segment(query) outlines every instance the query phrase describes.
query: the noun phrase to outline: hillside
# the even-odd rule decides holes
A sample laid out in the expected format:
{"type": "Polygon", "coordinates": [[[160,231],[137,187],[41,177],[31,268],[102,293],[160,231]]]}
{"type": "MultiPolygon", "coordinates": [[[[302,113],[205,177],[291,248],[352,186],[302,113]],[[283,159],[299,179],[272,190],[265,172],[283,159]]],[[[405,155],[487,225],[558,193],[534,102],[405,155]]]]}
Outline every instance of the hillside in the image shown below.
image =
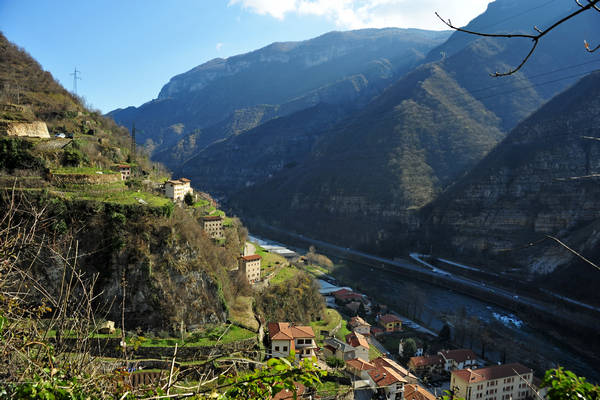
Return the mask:
{"type": "Polygon", "coordinates": [[[596,200],[600,194],[598,187],[600,172],[600,143],[595,138],[599,137],[600,105],[600,73],[595,72],[555,98],[519,125],[463,179],[450,188],[422,212],[432,242],[436,243],[440,252],[445,251],[474,262],[495,260],[497,269],[535,282],[542,287],[554,290],[570,297],[584,299],[599,305],[596,291],[599,281],[590,266],[546,236],[556,237],[591,260],[599,260],[598,244],[600,240],[597,233],[600,215],[596,200]]]}
{"type": "MultiPolygon", "coordinates": [[[[10,124],[37,121],[48,126],[51,137],[13,136],[3,124],[0,128],[0,202],[3,212],[2,235],[21,225],[35,227],[28,246],[39,250],[19,252],[20,267],[27,265],[46,294],[31,293],[30,303],[43,303],[62,296],[64,282],[60,278],[70,266],[81,276],[86,286],[95,282],[94,293],[99,293],[94,302],[99,317],[120,321],[122,311],[127,321],[127,329],[169,329],[175,324],[222,323],[228,319],[228,308],[234,306],[236,296],[249,289],[231,270],[237,267],[237,258],[245,240],[246,231],[237,220],[228,220],[223,243],[215,243],[202,229],[199,220],[208,213],[217,212],[213,207],[178,208],[159,188],[169,176],[161,165],[150,162],[144,154],[131,152],[129,132],[98,113],[87,109],[80,100],[66,91],[26,53],[0,35],[0,77],[4,83],[0,106],[3,120],[10,124]],[[131,178],[124,180],[119,169],[131,170],[131,178]],[[53,137],[60,132],[63,137],[53,137]]],[[[199,205],[208,203],[201,195],[199,205]]]]}
{"type": "Polygon", "coordinates": [[[363,97],[368,100],[378,93],[396,77],[414,66],[423,59],[429,50],[447,38],[449,32],[433,32],[410,29],[406,30],[390,28],[328,33],[317,38],[300,42],[274,43],[259,50],[225,59],[214,59],[187,72],[174,77],[162,89],[158,98],[137,108],[131,107],[109,113],[117,122],[128,126],[135,121],[140,129],[139,143],[148,145],[155,151],[166,151],[176,156],[172,162],[167,154],[160,159],[172,168],[178,167],[177,148],[168,150],[184,139],[187,148],[193,144],[193,149],[186,150],[191,156],[214,141],[253,128],[266,121],[312,107],[322,102],[340,104],[352,102],[363,97]],[[194,139],[185,139],[190,133],[194,139]]]}
{"type": "MultiPolygon", "coordinates": [[[[385,244],[389,231],[399,224],[403,232],[418,228],[419,223],[412,211],[435,199],[442,191],[476,164],[520,120],[581,76],[581,68],[593,69],[589,56],[583,49],[576,53],[562,37],[581,38],[599,30],[596,15],[584,15],[548,36],[524,71],[502,80],[492,80],[488,74],[497,70],[505,70],[518,63],[529,48],[527,42],[484,38],[460,33],[453,34],[446,44],[431,51],[428,64],[422,65],[400,79],[361,111],[328,130],[326,137],[313,148],[311,155],[292,169],[282,168],[268,180],[238,192],[226,192],[244,216],[348,245],[365,247],[379,251],[397,252],[397,244],[385,244]],[[553,69],[566,64],[574,67],[553,69]]],[[[487,11],[467,27],[477,29],[488,26],[494,31],[518,31],[531,28],[524,23],[531,20],[530,8],[543,5],[541,1],[529,3],[501,0],[490,5],[487,11]],[[509,18],[526,13],[529,18],[509,18]]],[[[538,15],[540,26],[548,25],[572,5],[554,4],[538,15]]],[[[268,153],[268,147],[254,154],[268,153]]],[[[209,161],[204,167],[215,169],[209,161]]]]}

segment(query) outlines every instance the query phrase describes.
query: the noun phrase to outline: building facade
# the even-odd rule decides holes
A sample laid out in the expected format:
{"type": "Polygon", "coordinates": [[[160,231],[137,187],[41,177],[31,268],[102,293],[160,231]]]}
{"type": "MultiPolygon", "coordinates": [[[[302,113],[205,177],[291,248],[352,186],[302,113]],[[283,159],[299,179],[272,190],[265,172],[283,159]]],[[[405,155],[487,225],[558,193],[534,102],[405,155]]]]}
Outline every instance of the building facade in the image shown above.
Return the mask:
{"type": "Polygon", "coordinates": [[[210,237],[214,239],[220,239],[224,238],[223,218],[220,216],[206,216],[202,218],[202,225],[203,229],[207,234],[210,237]]]}
{"type": "Polygon", "coordinates": [[[239,258],[239,268],[244,272],[249,283],[251,284],[255,283],[259,281],[261,276],[261,262],[262,256],[254,254],[256,255],[243,256],[239,258]]]}
{"type": "Polygon", "coordinates": [[[317,347],[315,341],[315,336],[312,327],[296,325],[288,322],[280,322],[276,323],[269,323],[268,328],[271,345],[271,353],[272,357],[288,357],[292,351],[295,352],[297,360],[310,357],[315,357],[315,351],[317,347]]]}
{"type": "Polygon", "coordinates": [[[355,356],[357,358],[365,360],[369,360],[369,348],[370,346],[366,338],[361,334],[357,332],[350,333],[346,337],[346,342],[354,348],[355,356]]]}
{"type": "Polygon", "coordinates": [[[397,332],[402,331],[402,322],[399,317],[392,314],[384,314],[379,319],[379,325],[383,328],[385,332],[397,332]]]}
{"type": "Polygon", "coordinates": [[[349,324],[353,332],[356,332],[361,334],[365,336],[369,336],[370,334],[371,325],[364,320],[364,319],[359,316],[355,316],[350,319],[349,324]]]}
{"type": "Polygon", "coordinates": [[[532,370],[518,363],[499,365],[474,370],[470,369],[465,369],[452,371],[450,387],[454,392],[455,396],[469,400],[525,400],[533,395],[532,385],[533,375],[532,370]]]}
{"type": "Polygon", "coordinates": [[[130,178],[131,176],[131,167],[128,165],[121,164],[123,165],[117,165],[117,169],[121,175],[121,179],[124,180],[126,180],[130,178]]]}
{"type": "Polygon", "coordinates": [[[193,190],[190,185],[191,181],[185,178],[181,178],[177,180],[168,180],[165,184],[165,196],[175,201],[182,201],[187,193],[193,193],[193,190]]]}

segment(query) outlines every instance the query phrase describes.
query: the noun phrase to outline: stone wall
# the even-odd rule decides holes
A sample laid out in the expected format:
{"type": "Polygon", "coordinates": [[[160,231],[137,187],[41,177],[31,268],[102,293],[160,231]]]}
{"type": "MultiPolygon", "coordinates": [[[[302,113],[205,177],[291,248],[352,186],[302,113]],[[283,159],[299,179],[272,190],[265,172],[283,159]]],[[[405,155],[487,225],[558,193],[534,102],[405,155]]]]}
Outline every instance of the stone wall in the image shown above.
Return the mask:
{"type": "Polygon", "coordinates": [[[32,137],[47,138],[51,138],[45,123],[40,121],[36,121],[34,122],[4,122],[0,123],[0,132],[1,132],[9,136],[32,137]]]}

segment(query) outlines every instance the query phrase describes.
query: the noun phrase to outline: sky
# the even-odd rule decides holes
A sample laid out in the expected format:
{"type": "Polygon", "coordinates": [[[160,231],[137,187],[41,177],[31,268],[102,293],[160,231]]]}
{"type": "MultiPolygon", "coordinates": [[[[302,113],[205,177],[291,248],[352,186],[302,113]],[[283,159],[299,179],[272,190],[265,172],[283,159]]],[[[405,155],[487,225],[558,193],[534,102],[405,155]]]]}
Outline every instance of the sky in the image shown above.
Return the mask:
{"type": "Polygon", "coordinates": [[[436,10],[445,18],[450,18],[455,25],[464,25],[485,10],[490,0],[193,0],[104,0],[100,1],[50,0],[0,0],[0,29],[9,40],[27,51],[68,90],[73,90],[73,72],[76,67],[82,79],[77,81],[77,93],[85,99],[88,105],[105,113],[117,108],[140,105],[157,97],[161,88],[170,78],[214,58],[224,58],[258,49],[273,42],[306,40],[334,30],[393,27],[444,30],[446,26],[433,14],[436,10]]]}

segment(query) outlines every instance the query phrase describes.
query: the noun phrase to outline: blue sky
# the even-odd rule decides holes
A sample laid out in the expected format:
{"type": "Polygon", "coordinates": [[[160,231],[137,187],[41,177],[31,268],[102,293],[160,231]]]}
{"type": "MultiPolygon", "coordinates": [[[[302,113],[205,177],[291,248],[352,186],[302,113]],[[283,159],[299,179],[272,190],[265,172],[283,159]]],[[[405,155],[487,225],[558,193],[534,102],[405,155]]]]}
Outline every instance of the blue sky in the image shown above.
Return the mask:
{"type": "Polygon", "coordinates": [[[119,107],[137,106],[156,97],[162,86],[172,77],[216,57],[226,57],[254,50],[276,41],[292,41],[309,39],[329,31],[392,26],[441,30],[445,28],[434,16],[433,11],[439,11],[455,23],[464,24],[486,9],[489,0],[349,0],[114,0],[93,1],[56,0],[0,0],[0,29],[10,41],[24,48],[47,70],[70,91],[73,85],[71,73],[76,66],[81,73],[82,80],[78,81],[78,92],[92,106],[106,112],[119,107]]]}

